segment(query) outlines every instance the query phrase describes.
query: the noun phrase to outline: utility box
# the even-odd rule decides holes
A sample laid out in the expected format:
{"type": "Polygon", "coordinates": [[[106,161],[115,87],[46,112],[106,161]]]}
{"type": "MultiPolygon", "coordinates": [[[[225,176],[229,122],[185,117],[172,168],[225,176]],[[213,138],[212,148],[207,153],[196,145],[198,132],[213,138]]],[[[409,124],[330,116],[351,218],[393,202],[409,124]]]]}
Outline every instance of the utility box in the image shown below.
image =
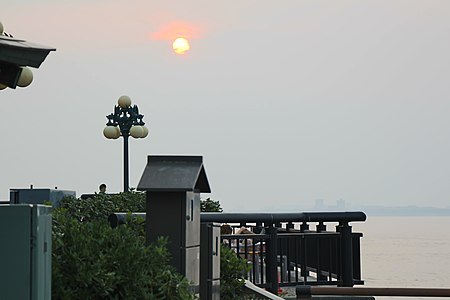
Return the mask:
{"type": "Polygon", "coordinates": [[[60,200],[64,198],[69,196],[76,197],[76,192],[72,191],[55,189],[37,189],[31,188],[29,189],[10,189],[10,204],[44,204],[45,201],[50,201],[54,207],[58,207],[60,200]]]}
{"type": "Polygon", "coordinates": [[[221,243],[220,236],[220,223],[201,223],[201,235],[200,272],[200,300],[220,300],[220,247],[221,243]]]}
{"type": "Polygon", "coordinates": [[[168,249],[172,256],[171,262],[174,267],[191,282],[193,290],[198,293],[200,281],[200,192],[210,193],[210,188],[203,165],[202,156],[148,156],[148,162],[138,185],[137,190],[146,191],[146,237],[148,242],[155,242],[159,236],[166,236],[169,240],[168,249]]]}
{"type": "Polygon", "coordinates": [[[25,205],[0,205],[0,299],[16,300],[51,300],[51,258],[52,240],[51,207],[40,205],[25,205]]]}

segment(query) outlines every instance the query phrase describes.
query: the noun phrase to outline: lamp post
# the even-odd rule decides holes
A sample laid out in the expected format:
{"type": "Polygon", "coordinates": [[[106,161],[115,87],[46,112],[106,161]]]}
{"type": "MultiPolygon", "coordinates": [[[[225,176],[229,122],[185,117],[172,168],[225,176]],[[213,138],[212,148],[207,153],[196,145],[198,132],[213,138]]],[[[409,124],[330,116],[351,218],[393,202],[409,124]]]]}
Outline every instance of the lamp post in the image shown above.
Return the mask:
{"type": "Polygon", "coordinates": [[[114,112],[106,116],[108,121],[103,131],[104,136],[109,139],[116,139],[122,136],[124,141],[124,192],[129,191],[129,175],[128,140],[129,136],[136,138],[145,138],[148,134],[148,130],[143,121],[143,115],[139,113],[137,105],[132,106],[130,97],[126,96],[121,96],[118,100],[118,104],[114,108],[114,112]]]}

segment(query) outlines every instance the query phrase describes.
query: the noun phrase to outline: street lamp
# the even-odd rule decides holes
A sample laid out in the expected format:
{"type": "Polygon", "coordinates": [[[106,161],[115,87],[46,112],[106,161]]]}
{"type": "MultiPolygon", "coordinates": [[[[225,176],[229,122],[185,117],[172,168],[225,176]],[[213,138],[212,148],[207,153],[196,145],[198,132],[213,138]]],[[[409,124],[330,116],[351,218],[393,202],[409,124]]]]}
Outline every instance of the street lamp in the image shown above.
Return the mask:
{"type": "Polygon", "coordinates": [[[137,105],[132,106],[130,97],[126,96],[121,96],[118,100],[118,104],[114,108],[114,112],[106,116],[108,121],[103,131],[104,136],[109,139],[116,139],[122,136],[124,141],[124,192],[129,191],[129,169],[128,146],[128,139],[130,135],[134,138],[145,138],[148,134],[148,130],[143,121],[143,115],[139,113],[137,105]]]}

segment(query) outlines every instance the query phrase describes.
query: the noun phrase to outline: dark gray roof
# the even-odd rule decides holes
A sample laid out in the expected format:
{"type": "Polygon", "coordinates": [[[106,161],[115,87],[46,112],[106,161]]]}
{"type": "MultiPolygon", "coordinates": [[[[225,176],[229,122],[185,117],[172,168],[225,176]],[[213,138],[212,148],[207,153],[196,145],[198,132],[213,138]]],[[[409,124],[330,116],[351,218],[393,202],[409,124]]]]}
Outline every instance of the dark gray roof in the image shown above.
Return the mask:
{"type": "Polygon", "coordinates": [[[138,190],[157,191],[192,191],[208,193],[211,192],[201,156],[148,156],[148,162],[139,183],[137,187],[138,190]]]}
{"type": "Polygon", "coordinates": [[[5,62],[21,66],[29,66],[33,67],[38,68],[48,55],[50,51],[54,51],[57,49],[28,42],[24,40],[12,38],[4,35],[0,35],[0,60],[5,62]]]}

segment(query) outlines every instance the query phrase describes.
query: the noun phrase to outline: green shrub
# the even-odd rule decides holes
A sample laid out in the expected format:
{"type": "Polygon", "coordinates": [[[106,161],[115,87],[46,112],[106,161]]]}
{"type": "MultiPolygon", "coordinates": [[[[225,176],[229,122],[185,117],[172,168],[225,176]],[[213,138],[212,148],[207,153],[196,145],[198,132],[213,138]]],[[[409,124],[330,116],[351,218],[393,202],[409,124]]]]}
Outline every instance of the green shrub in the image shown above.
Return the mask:
{"type": "Polygon", "coordinates": [[[201,200],[200,207],[201,205],[201,211],[204,212],[222,212],[223,210],[220,205],[219,201],[216,201],[209,198],[208,198],[204,200],[201,200]]]}
{"type": "MultiPolygon", "coordinates": [[[[160,239],[157,243],[147,246],[145,240],[144,228],[139,221],[131,221],[112,230],[106,219],[112,212],[145,212],[145,193],[131,192],[114,195],[106,195],[100,194],[90,199],[65,198],[61,202],[61,206],[53,210],[52,298],[58,300],[95,299],[194,299],[188,292],[189,285],[186,279],[179,274],[168,263],[170,257],[166,247],[167,239],[160,239]]],[[[221,300],[244,299],[244,276],[249,270],[247,262],[226,246],[221,247],[221,300]]],[[[219,212],[223,211],[219,202],[208,198],[201,201],[201,211],[219,212]]]]}
{"type": "Polygon", "coordinates": [[[69,197],[62,199],[60,209],[64,209],[68,211],[72,217],[82,222],[87,222],[97,220],[103,221],[107,219],[110,214],[116,212],[144,212],[146,203],[145,193],[137,192],[130,192],[124,193],[110,195],[106,194],[97,194],[94,198],[84,199],[78,199],[74,197],[69,197]]]}
{"type": "MultiPolygon", "coordinates": [[[[221,247],[220,270],[221,275],[220,278],[220,285],[221,299],[227,300],[238,299],[242,299],[246,298],[244,290],[244,286],[245,282],[244,278],[245,274],[249,272],[251,266],[247,264],[247,261],[238,256],[233,250],[223,244],[221,247]]],[[[201,212],[222,212],[223,210],[219,202],[208,198],[201,201],[201,212]]]]}
{"type": "Polygon", "coordinates": [[[109,214],[116,211],[144,211],[145,197],[138,193],[125,193],[112,196],[102,195],[86,200],[71,198],[64,199],[59,208],[54,209],[53,214],[52,289],[52,298],[65,300],[82,299],[193,299],[188,290],[189,284],[185,278],[179,274],[175,270],[168,262],[170,257],[166,247],[167,240],[162,239],[151,245],[146,245],[143,227],[134,222],[112,229],[107,221],[109,214]]]}
{"type": "Polygon", "coordinates": [[[221,299],[227,300],[238,299],[244,299],[244,283],[245,285],[244,275],[250,271],[251,266],[247,264],[247,261],[237,256],[235,252],[226,245],[221,245],[221,255],[220,264],[221,280],[220,285],[221,299]]]}

